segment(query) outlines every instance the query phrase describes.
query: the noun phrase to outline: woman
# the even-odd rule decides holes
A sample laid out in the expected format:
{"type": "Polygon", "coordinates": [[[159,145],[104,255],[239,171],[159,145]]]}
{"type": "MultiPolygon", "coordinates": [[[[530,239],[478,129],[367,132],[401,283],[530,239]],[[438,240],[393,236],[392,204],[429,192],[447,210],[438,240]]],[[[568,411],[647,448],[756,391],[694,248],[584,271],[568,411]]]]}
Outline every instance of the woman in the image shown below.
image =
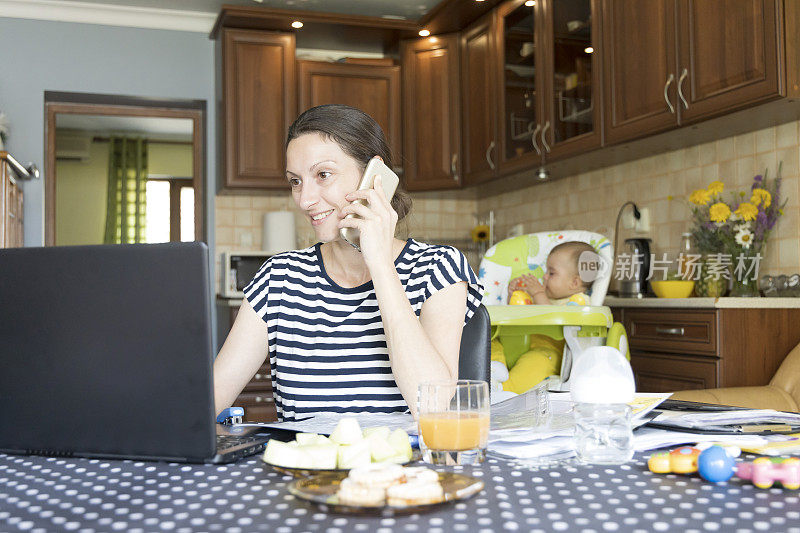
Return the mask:
{"type": "Polygon", "coordinates": [[[403,412],[409,409],[415,415],[418,384],[426,380],[457,380],[459,348],[462,328],[479,304],[482,291],[464,256],[454,248],[395,239],[396,224],[410,209],[410,199],[400,190],[390,201],[384,195],[379,178],[372,190],[356,191],[367,162],[377,154],[391,168],[391,155],[381,128],[369,115],[344,105],[324,105],[307,110],[290,127],[287,138],[287,178],[296,205],[313,226],[318,243],[310,248],[279,254],[267,261],[244,291],[246,296],[233,326],[214,364],[216,412],[229,407],[268,355],[270,359],[274,393],[279,419],[288,420],[320,413],[403,412]],[[347,227],[360,230],[360,252],[341,238],[340,229],[347,227]],[[350,202],[366,200],[368,205],[350,202]]]}

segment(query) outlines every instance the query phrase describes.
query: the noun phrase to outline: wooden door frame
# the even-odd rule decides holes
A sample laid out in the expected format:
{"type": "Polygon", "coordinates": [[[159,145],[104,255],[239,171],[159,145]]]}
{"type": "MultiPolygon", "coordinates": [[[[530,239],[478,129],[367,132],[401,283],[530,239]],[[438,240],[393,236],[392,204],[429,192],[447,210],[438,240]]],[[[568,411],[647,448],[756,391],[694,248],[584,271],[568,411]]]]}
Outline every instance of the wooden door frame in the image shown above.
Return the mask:
{"type": "Polygon", "coordinates": [[[206,215],[205,159],[206,145],[205,125],[206,121],[206,102],[202,100],[157,100],[145,98],[110,95],[54,92],[45,91],[45,246],[54,246],[56,238],[55,216],[56,212],[55,198],[56,190],[56,151],[55,147],[57,114],[78,114],[122,116],[191,119],[193,124],[192,142],[193,160],[192,182],[195,192],[195,240],[208,242],[206,215]]]}

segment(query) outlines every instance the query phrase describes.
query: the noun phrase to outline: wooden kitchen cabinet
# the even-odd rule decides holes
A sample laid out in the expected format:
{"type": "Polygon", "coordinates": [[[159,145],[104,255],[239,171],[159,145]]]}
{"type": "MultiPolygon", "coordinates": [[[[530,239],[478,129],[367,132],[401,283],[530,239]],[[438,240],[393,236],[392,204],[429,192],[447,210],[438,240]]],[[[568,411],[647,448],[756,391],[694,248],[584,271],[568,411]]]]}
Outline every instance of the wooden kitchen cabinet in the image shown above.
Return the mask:
{"type": "Polygon", "coordinates": [[[499,96],[496,101],[498,147],[496,151],[499,168],[502,173],[519,169],[538,167],[542,163],[543,149],[541,133],[545,124],[544,83],[543,67],[544,63],[544,40],[541,35],[541,4],[528,6],[525,2],[516,0],[502,4],[497,10],[494,25],[496,45],[493,77],[498,81],[497,92],[499,96]]]}
{"type": "Polygon", "coordinates": [[[634,0],[605,0],[603,8],[604,45],[604,74],[605,138],[610,143],[631,139],[651,133],[668,129],[677,125],[676,111],[675,72],[677,61],[677,49],[674,0],[653,0],[645,3],[634,0]]]}
{"type": "Polygon", "coordinates": [[[401,52],[403,91],[404,180],[406,189],[412,191],[439,190],[461,187],[461,114],[459,72],[459,44],[457,35],[449,34],[428,38],[401,42],[401,52]]]}
{"type": "Polygon", "coordinates": [[[8,153],[0,151],[0,248],[22,247],[24,243],[23,230],[23,192],[17,181],[13,170],[7,158],[8,153]]]}
{"type": "Polygon", "coordinates": [[[800,328],[795,327],[800,320],[800,309],[760,308],[720,308],[708,309],[613,307],[615,320],[623,322],[629,338],[632,364],[638,390],[642,392],[658,392],[725,387],[766,385],[791,349],[800,342],[800,328]]]}
{"type": "Polygon", "coordinates": [[[401,169],[403,160],[400,85],[400,67],[344,63],[338,63],[297,60],[297,73],[299,113],[317,105],[330,104],[344,104],[360,109],[372,117],[383,129],[392,152],[395,169],[401,169]]]}
{"type": "Polygon", "coordinates": [[[602,145],[602,53],[602,32],[600,0],[547,0],[541,3],[541,16],[543,29],[540,33],[544,42],[543,77],[543,121],[541,133],[541,147],[544,152],[545,163],[598,148],[602,145]]]}
{"type": "MultiPolygon", "coordinates": [[[[243,407],[245,411],[244,420],[248,422],[273,422],[277,420],[277,411],[273,395],[271,372],[269,360],[266,360],[259,368],[253,377],[233,403],[234,406],[243,407]]],[[[226,330],[220,333],[225,336],[233,325],[238,313],[240,302],[221,298],[217,300],[218,304],[217,308],[221,321],[227,325],[226,330]]]]}
{"type": "Polygon", "coordinates": [[[460,45],[461,77],[463,177],[462,181],[465,186],[488,181],[497,175],[497,85],[495,76],[496,48],[495,11],[490,13],[468,28],[462,33],[460,45]]]}
{"type": "Polygon", "coordinates": [[[599,148],[602,143],[601,101],[600,94],[602,67],[600,54],[593,51],[600,48],[599,0],[542,0],[530,6],[523,0],[511,0],[500,5],[495,11],[466,30],[462,36],[462,77],[464,176],[466,184],[478,183],[499,176],[537,167],[551,161],[599,148]]]}
{"type": "Polygon", "coordinates": [[[222,98],[220,123],[222,127],[223,179],[222,188],[227,190],[286,189],[285,168],[285,139],[288,128],[296,116],[295,47],[294,35],[286,33],[222,28],[219,39],[221,43],[221,70],[222,98]]]}
{"type": "MultiPolygon", "coordinates": [[[[778,74],[784,62],[782,56],[783,24],[779,24],[782,0],[678,0],[678,7],[679,63],[677,72],[680,106],[679,120],[682,125],[780,97],[784,90],[778,74]]],[[[789,67],[796,70],[797,64],[789,67]]]]}
{"type": "Polygon", "coordinates": [[[780,22],[781,0],[654,0],[646,3],[635,0],[606,0],[603,4],[603,20],[605,136],[609,144],[637,138],[733,111],[782,96],[781,78],[783,26],[780,22]]]}

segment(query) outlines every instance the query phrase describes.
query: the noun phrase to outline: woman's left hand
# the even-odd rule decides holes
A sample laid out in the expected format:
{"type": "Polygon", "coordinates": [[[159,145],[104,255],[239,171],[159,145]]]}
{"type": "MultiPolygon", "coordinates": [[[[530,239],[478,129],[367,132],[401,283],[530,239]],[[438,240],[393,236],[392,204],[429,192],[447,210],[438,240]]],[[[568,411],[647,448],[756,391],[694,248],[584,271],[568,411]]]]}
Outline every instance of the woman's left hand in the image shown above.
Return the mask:
{"type": "Polygon", "coordinates": [[[360,249],[366,263],[369,268],[375,265],[386,264],[392,265],[394,261],[393,243],[398,217],[391,205],[383,190],[381,177],[376,175],[372,189],[362,190],[357,190],[349,194],[344,198],[352,203],[343,208],[341,212],[343,217],[353,214],[358,216],[340,220],[339,228],[349,227],[358,229],[360,233],[360,249]],[[355,200],[364,200],[369,205],[363,205],[355,200]]]}

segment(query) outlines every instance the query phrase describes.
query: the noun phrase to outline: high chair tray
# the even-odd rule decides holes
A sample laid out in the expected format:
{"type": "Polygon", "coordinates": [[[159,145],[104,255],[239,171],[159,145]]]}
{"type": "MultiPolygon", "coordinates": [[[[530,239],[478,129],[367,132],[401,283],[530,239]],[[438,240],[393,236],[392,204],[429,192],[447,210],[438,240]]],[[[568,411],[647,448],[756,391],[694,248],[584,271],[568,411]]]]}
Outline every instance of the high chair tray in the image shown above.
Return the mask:
{"type": "Polygon", "coordinates": [[[599,326],[611,327],[613,323],[613,316],[609,307],[604,306],[544,305],[486,305],[492,325],[566,325],[599,326]]]}

